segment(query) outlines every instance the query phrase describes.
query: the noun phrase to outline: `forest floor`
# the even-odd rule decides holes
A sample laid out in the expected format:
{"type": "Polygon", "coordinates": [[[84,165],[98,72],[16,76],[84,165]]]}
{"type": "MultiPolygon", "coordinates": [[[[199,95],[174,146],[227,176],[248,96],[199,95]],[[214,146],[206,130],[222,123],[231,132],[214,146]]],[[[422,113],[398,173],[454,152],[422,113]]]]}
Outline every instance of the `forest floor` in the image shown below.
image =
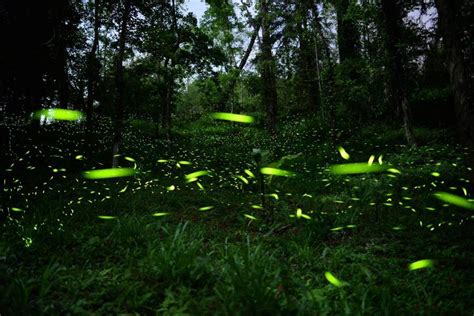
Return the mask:
{"type": "Polygon", "coordinates": [[[287,122],[276,137],[270,137],[256,127],[203,121],[176,128],[172,144],[154,140],[150,123],[134,120],[125,135],[120,161],[122,167],[136,167],[140,172],[133,177],[103,180],[86,180],[80,172],[96,168],[107,168],[110,160],[110,125],[101,122],[92,138],[83,137],[83,128],[61,123],[45,126],[40,136],[30,139],[22,127],[15,128],[13,149],[15,156],[7,171],[12,187],[10,206],[15,211],[3,219],[0,246],[0,315],[37,314],[105,314],[128,313],[153,314],[300,314],[304,315],[353,314],[437,314],[470,315],[474,314],[474,217],[472,211],[445,204],[434,197],[433,192],[444,191],[472,198],[467,177],[466,150],[445,130],[416,129],[418,148],[406,148],[401,130],[381,125],[337,132],[338,141],[329,141],[328,133],[306,120],[287,122]],[[368,161],[371,154],[400,172],[340,176],[329,173],[328,167],[334,164],[368,161]],[[279,168],[296,172],[294,177],[265,177],[266,209],[261,209],[260,185],[250,174],[259,175],[251,151],[259,147],[263,152],[263,165],[277,161],[279,168]],[[422,259],[433,259],[433,267],[410,271],[409,264],[422,259]],[[202,170],[211,172],[193,183],[185,181],[185,175],[202,170]],[[351,156],[348,162],[339,156],[338,146],[343,146],[351,156]],[[327,281],[326,272],[332,273],[341,283],[327,281]]]}

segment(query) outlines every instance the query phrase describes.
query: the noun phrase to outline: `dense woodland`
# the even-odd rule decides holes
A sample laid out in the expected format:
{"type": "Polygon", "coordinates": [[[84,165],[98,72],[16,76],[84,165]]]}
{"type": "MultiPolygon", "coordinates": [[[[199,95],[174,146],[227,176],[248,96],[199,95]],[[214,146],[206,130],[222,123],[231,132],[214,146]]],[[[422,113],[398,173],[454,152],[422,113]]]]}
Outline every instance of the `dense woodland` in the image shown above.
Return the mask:
{"type": "Polygon", "coordinates": [[[474,0],[66,0],[34,1],[0,0],[0,132],[1,136],[0,285],[0,315],[73,314],[222,314],[226,315],[427,314],[473,315],[474,311],[474,74],[474,0]],[[202,17],[192,10],[199,1],[207,7],[202,17]]]}

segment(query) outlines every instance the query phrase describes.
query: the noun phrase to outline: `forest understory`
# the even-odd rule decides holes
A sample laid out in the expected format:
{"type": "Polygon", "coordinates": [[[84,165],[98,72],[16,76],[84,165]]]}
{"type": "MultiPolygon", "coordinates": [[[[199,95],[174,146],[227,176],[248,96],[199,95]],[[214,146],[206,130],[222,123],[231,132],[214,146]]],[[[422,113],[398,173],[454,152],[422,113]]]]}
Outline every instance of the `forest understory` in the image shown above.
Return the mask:
{"type": "Polygon", "coordinates": [[[456,144],[455,135],[445,130],[415,129],[419,145],[416,149],[404,145],[403,130],[385,125],[374,125],[363,129],[340,131],[336,142],[326,141],[327,133],[310,120],[298,119],[286,123],[275,139],[256,127],[215,122],[207,118],[175,129],[173,143],[153,140],[154,129],[145,121],[134,120],[125,136],[120,166],[139,170],[134,176],[120,179],[94,180],[84,178],[82,172],[108,163],[110,139],[100,136],[110,134],[111,124],[103,120],[95,129],[95,135],[84,134],[79,124],[61,123],[44,126],[40,135],[30,139],[20,127],[11,139],[29,139],[29,146],[12,146],[16,158],[8,169],[14,197],[9,203],[16,208],[2,233],[0,267],[1,311],[7,314],[116,314],[120,313],[207,314],[468,314],[473,311],[473,216],[472,211],[442,202],[433,194],[444,191],[464,196],[468,187],[466,148],[456,144]],[[330,166],[350,162],[367,162],[373,154],[375,163],[390,166],[393,172],[353,175],[337,175],[330,172],[330,166]],[[254,148],[264,149],[261,163],[294,172],[292,177],[265,176],[265,210],[262,204],[258,166],[252,153],[254,148]],[[431,262],[425,269],[410,270],[408,264],[427,259],[431,262]],[[188,183],[186,175],[204,170],[210,173],[188,183]],[[340,144],[344,145],[347,162],[337,150],[340,144]],[[325,278],[328,271],[337,279],[325,278]]]}

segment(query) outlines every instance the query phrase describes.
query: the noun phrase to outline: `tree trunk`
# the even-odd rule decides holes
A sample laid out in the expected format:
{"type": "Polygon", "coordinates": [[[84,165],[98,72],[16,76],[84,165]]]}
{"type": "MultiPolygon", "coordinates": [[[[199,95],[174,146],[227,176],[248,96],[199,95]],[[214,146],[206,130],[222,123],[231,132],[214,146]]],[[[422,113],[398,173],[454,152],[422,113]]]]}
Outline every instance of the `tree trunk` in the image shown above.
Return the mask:
{"type": "Polygon", "coordinates": [[[162,128],[164,131],[166,140],[169,141],[171,140],[171,110],[173,94],[174,87],[172,87],[172,83],[174,80],[172,75],[170,76],[166,76],[168,77],[167,81],[168,83],[165,89],[163,109],[162,118],[162,128]]]}
{"type": "Polygon", "coordinates": [[[357,94],[355,90],[362,84],[361,79],[361,75],[359,66],[361,57],[360,54],[361,39],[359,30],[355,18],[351,13],[351,7],[358,5],[356,0],[335,0],[336,4],[337,26],[337,42],[338,46],[340,63],[339,70],[338,90],[343,90],[353,97],[341,97],[340,102],[348,107],[353,117],[361,124],[369,110],[364,106],[366,100],[357,99],[357,94]]]}
{"type": "Polygon", "coordinates": [[[118,166],[118,159],[117,155],[119,151],[122,140],[122,135],[124,115],[124,80],[123,75],[124,71],[123,62],[125,54],[125,49],[127,37],[127,28],[130,16],[131,6],[131,0],[125,0],[120,30],[118,50],[116,58],[115,85],[116,90],[115,93],[115,110],[116,108],[114,127],[113,153],[112,166],[114,168],[118,166]]]}
{"type": "Polygon", "coordinates": [[[260,7],[261,5],[262,27],[262,38],[260,59],[260,67],[263,90],[262,92],[263,102],[266,112],[267,119],[266,128],[272,133],[276,133],[277,117],[277,94],[276,87],[275,64],[272,52],[272,41],[270,31],[271,22],[269,12],[269,0],[261,0],[260,7]]]}
{"type": "Polygon", "coordinates": [[[218,106],[217,110],[222,112],[226,110],[226,105],[229,101],[230,97],[234,90],[237,83],[237,80],[244,68],[252,51],[260,29],[261,27],[261,21],[259,20],[255,26],[254,31],[251,38],[243,57],[242,58],[236,71],[235,77],[233,77],[227,86],[222,93],[221,99],[216,106],[218,106]]]}
{"type": "Polygon", "coordinates": [[[325,115],[324,111],[321,111],[323,118],[327,115],[327,122],[328,122],[331,130],[331,134],[335,136],[336,118],[334,95],[333,91],[335,83],[335,72],[333,59],[331,53],[329,42],[324,33],[322,24],[317,7],[318,3],[317,0],[313,0],[313,4],[311,5],[311,9],[313,17],[313,27],[316,33],[315,36],[315,50],[317,50],[317,40],[318,34],[321,41],[322,51],[326,56],[327,67],[325,66],[327,70],[327,76],[324,88],[322,86],[321,78],[319,78],[321,104],[327,106],[327,114],[325,115]],[[323,97],[323,89],[325,92],[323,97]]]}
{"type": "Polygon", "coordinates": [[[91,127],[93,122],[93,105],[95,98],[95,91],[97,83],[98,77],[98,72],[99,68],[98,61],[96,54],[98,48],[99,42],[100,15],[100,0],[95,0],[94,5],[94,37],[92,46],[90,51],[88,55],[87,76],[88,74],[87,85],[86,115],[88,129],[92,128],[91,127]]]}
{"type": "Polygon", "coordinates": [[[406,87],[404,86],[407,78],[405,66],[408,62],[406,57],[406,52],[402,51],[401,46],[401,34],[403,22],[403,18],[402,5],[400,0],[382,0],[381,3],[384,22],[384,37],[387,77],[387,98],[393,112],[397,112],[401,108],[403,115],[403,125],[407,142],[411,146],[415,146],[416,144],[413,132],[411,113],[408,102],[406,87]]]}
{"type": "Polygon", "coordinates": [[[356,24],[354,22],[348,15],[350,6],[353,0],[336,0],[337,28],[337,39],[339,50],[340,62],[342,63],[347,60],[351,60],[359,57],[360,51],[360,34],[356,24]]]}
{"type": "Polygon", "coordinates": [[[307,112],[312,114],[316,113],[320,105],[320,97],[318,64],[319,62],[317,54],[317,42],[310,40],[307,27],[308,21],[307,17],[309,9],[306,2],[300,2],[297,7],[297,14],[302,19],[297,23],[299,46],[299,63],[298,76],[300,77],[301,83],[301,91],[300,96],[307,112]]]}
{"type": "Polygon", "coordinates": [[[162,127],[165,133],[166,140],[169,142],[171,141],[171,114],[172,102],[174,94],[175,84],[174,68],[176,61],[176,54],[179,48],[180,43],[180,39],[177,21],[176,6],[176,1],[172,0],[171,12],[174,30],[175,32],[175,40],[174,44],[173,53],[170,59],[165,61],[165,71],[167,71],[165,77],[167,82],[166,87],[164,98],[163,110],[162,115],[162,127]],[[167,64],[169,60],[170,64],[170,69],[167,69],[167,64]]]}
{"type": "Polygon", "coordinates": [[[451,0],[436,0],[439,20],[439,29],[442,33],[444,46],[447,52],[447,63],[450,75],[451,84],[454,94],[455,111],[457,120],[458,132],[463,141],[474,146],[474,105],[472,92],[474,88],[469,61],[473,60],[474,56],[465,56],[465,45],[473,45],[469,43],[463,43],[463,36],[467,36],[472,41],[473,34],[468,34],[467,25],[468,21],[472,19],[472,10],[463,10],[463,1],[451,0]]]}

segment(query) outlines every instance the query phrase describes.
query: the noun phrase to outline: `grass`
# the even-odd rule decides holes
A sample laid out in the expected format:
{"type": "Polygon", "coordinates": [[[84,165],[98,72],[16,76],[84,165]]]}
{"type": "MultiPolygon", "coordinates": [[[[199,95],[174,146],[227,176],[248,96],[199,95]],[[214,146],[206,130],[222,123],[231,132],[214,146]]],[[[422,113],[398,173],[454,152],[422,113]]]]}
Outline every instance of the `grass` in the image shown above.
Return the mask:
{"type": "MultiPolygon", "coordinates": [[[[205,119],[176,129],[173,144],[153,140],[150,132],[135,123],[125,135],[123,154],[136,160],[141,173],[136,177],[96,181],[83,179],[80,171],[107,167],[110,139],[98,136],[92,145],[78,128],[70,124],[54,124],[45,128],[40,138],[30,139],[18,132],[17,154],[7,183],[11,198],[8,206],[21,208],[25,212],[10,212],[3,222],[0,255],[0,314],[111,314],[124,313],[185,315],[190,314],[296,314],[303,315],[356,314],[445,314],[468,315],[474,313],[474,281],[473,215],[471,211],[444,204],[432,196],[436,190],[463,195],[462,187],[471,190],[467,178],[466,151],[442,131],[416,130],[420,146],[414,150],[404,146],[401,131],[382,125],[341,133],[337,142],[327,142],[325,131],[314,127],[311,122],[299,120],[286,124],[275,139],[254,127],[212,122],[205,119]],[[245,168],[259,174],[251,153],[253,148],[262,148],[264,164],[280,161],[283,156],[302,154],[283,162],[280,168],[297,172],[295,177],[266,179],[266,192],[278,195],[265,199],[276,215],[270,222],[267,211],[251,208],[260,202],[258,181],[247,176],[245,168]],[[351,162],[364,162],[373,154],[400,170],[401,174],[371,174],[355,176],[335,176],[326,171],[331,164],[345,163],[336,149],[340,144],[351,154],[351,162]],[[421,259],[434,259],[434,268],[409,271],[408,264],[421,259]],[[200,178],[199,182],[185,183],[184,175],[201,170],[211,170],[211,175],[200,178]],[[346,285],[337,288],[324,277],[329,271],[346,285]],[[292,217],[299,208],[312,219],[292,217]],[[191,161],[192,165],[176,165],[179,160],[191,161]],[[243,183],[235,175],[245,176],[250,184],[243,183]],[[159,212],[170,214],[160,217],[151,216],[159,212]],[[112,219],[99,219],[101,215],[116,217],[112,219]],[[86,160],[73,159],[83,154],[86,160]],[[206,205],[214,208],[200,212],[206,205]],[[176,190],[166,190],[173,184],[176,190]]],[[[109,123],[102,122],[96,133],[108,136],[109,123]]],[[[132,163],[122,158],[122,167],[131,167],[132,163]]]]}

